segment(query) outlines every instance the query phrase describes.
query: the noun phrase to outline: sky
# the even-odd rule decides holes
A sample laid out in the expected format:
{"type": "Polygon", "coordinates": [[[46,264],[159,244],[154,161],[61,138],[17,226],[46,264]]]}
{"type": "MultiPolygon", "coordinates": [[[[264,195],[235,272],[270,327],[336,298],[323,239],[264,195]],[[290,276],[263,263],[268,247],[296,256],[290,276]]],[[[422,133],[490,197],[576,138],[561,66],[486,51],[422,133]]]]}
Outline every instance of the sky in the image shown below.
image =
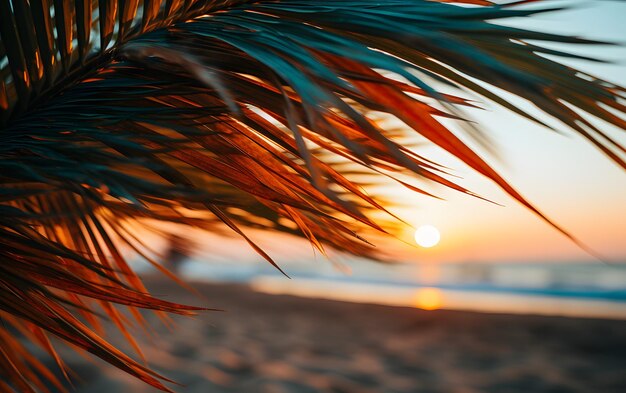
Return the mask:
{"type": "MultiPolygon", "coordinates": [[[[485,104],[483,110],[470,111],[471,115],[492,138],[503,160],[487,160],[531,202],[555,222],[609,261],[626,263],[626,173],[580,137],[566,130],[565,135],[552,132],[523,119],[493,104],[485,104]]],[[[417,152],[450,167],[455,175],[462,177],[461,185],[497,203],[491,203],[440,187],[434,191],[446,200],[433,199],[410,192],[400,186],[386,190],[406,206],[394,211],[415,227],[426,224],[434,225],[441,231],[441,243],[429,249],[406,245],[398,241],[388,241],[380,245],[401,261],[434,263],[457,262],[569,262],[598,261],[530,211],[511,199],[496,186],[435,147],[422,147],[417,152]]],[[[570,60],[570,64],[599,77],[622,85],[626,85],[626,24],[622,23],[626,12],[626,2],[597,0],[591,1],[544,1],[548,5],[569,5],[572,9],[507,22],[526,28],[611,41],[622,40],[625,46],[571,47],[560,48],[607,60],[610,65],[570,60]]],[[[320,260],[304,242],[284,241],[277,238],[284,235],[250,233],[279,262],[293,259],[320,260]]],[[[225,260],[258,261],[259,257],[237,239],[211,241],[207,239],[211,257],[225,260]]],[[[603,125],[603,130],[625,145],[626,136],[622,131],[603,125]]],[[[402,240],[413,244],[413,229],[407,228],[402,240]]],[[[532,106],[518,101],[514,102],[532,113],[538,113],[532,106]]]]}
{"type": "MultiPolygon", "coordinates": [[[[578,136],[568,131],[566,136],[551,132],[493,105],[489,105],[486,111],[472,111],[472,116],[493,138],[504,160],[494,165],[515,187],[550,218],[609,260],[626,263],[626,174],[595,148],[578,136]]],[[[495,186],[435,149],[426,149],[421,152],[449,165],[463,178],[462,185],[504,206],[498,206],[444,189],[440,193],[447,201],[430,200],[405,194],[412,206],[399,213],[415,226],[430,224],[439,228],[443,239],[438,246],[427,250],[416,248],[409,250],[399,246],[399,254],[406,254],[406,258],[421,261],[577,261],[594,260],[591,256],[529,211],[510,199],[495,186]]],[[[563,1],[548,2],[555,5],[574,5],[574,9],[545,14],[509,23],[522,27],[558,33],[568,33],[601,40],[626,41],[626,26],[623,22],[626,6],[624,2],[596,0],[583,2],[563,1]]],[[[626,81],[626,47],[559,47],[612,61],[612,65],[577,61],[570,64],[602,78],[624,85],[626,81]]],[[[604,125],[603,129],[625,144],[626,138],[622,131],[604,125]]],[[[527,103],[523,108],[533,110],[527,103]]]]}

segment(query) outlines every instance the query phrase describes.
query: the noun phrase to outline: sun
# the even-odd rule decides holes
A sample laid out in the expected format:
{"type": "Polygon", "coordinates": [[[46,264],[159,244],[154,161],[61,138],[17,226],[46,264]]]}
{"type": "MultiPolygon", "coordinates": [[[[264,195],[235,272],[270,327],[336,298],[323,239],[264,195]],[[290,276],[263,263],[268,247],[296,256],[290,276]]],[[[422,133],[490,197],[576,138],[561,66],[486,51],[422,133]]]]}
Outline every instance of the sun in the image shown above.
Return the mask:
{"type": "Polygon", "coordinates": [[[435,227],[431,225],[423,225],[418,228],[415,233],[415,240],[418,245],[424,248],[428,248],[436,246],[439,242],[441,238],[439,230],[435,227]]]}

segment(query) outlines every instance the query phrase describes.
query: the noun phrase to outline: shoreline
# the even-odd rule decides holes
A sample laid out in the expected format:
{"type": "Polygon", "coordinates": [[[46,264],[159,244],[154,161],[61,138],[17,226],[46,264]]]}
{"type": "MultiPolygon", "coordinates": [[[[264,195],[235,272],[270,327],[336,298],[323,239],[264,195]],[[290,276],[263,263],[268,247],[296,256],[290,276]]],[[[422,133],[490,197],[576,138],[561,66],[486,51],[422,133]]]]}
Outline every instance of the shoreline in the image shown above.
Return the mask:
{"type": "Polygon", "coordinates": [[[511,315],[531,315],[554,316],[593,319],[626,320],[626,301],[614,300],[513,293],[490,291],[471,290],[422,285],[400,286],[341,281],[331,281],[320,279],[301,279],[287,280],[270,276],[261,276],[251,280],[247,287],[258,292],[276,295],[292,295],[297,297],[414,308],[429,310],[441,309],[453,311],[465,311],[511,315]]]}

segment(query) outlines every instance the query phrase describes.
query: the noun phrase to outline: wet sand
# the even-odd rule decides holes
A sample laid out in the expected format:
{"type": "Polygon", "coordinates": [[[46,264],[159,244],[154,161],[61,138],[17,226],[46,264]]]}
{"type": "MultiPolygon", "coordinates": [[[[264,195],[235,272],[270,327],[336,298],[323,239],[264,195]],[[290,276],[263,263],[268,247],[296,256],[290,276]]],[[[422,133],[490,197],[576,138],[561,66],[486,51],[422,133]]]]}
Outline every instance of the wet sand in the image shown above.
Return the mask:
{"type": "MultiPolygon", "coordinates": [[[[256,293],[245,286],[232,284],[195,284],[196,288],[208,299],[204,301],[171,283],[161,280],[147,281],[155,293],[167,299],[224,309],[226,312],[208,312],[194,318],[177,318],[175,331],[169,333],[153,315],[149,316],[159,336],[140,341],[151,366],[184,385],[173,389],[181,393],[244,392],[291,393],[327,392],[340,393],[406,392],[415,393],[495,393],[626,392],[626,321],[598,320],[540,316],[502,315],[454,311],[425,311],[411,308],[352,303],[256,293]]],[[[84,381],[75,383],[76,391],[82,393],[158,392],[110,367],[97,367],[102,362],[90,363],[75,355],[69,355],[68,362],[84,381]]],[[[119,343],[119,337],[112,337],[114,342],[119,343]]]]}

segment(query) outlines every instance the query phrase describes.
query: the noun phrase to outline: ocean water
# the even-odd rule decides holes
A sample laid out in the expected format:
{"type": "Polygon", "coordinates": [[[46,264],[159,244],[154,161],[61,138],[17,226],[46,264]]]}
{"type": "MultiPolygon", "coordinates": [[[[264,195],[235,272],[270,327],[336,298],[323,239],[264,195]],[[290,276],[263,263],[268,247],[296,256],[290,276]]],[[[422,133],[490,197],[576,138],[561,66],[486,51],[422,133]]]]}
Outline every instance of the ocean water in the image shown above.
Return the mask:
{"type": "Polygon", "coordinates": [[[219,262],[191,259],[182,264],[179,273],[189,280],[194,281],[247,283],[254,289],[261,292],[390,305],[416,307],[430,310],[439,309],[469,310],[486,312],[536,314],[600,318],[626,319],[626,265],[610,265],[599,262],[581,263],[448,263],[440,264],[380,264],[365,260],[353,260],[338,267],[326,261],[312,262],[287,262],[280,265],[291,278],[284,276],[269,264],[262,262],[253,263],[219,262]]]}

